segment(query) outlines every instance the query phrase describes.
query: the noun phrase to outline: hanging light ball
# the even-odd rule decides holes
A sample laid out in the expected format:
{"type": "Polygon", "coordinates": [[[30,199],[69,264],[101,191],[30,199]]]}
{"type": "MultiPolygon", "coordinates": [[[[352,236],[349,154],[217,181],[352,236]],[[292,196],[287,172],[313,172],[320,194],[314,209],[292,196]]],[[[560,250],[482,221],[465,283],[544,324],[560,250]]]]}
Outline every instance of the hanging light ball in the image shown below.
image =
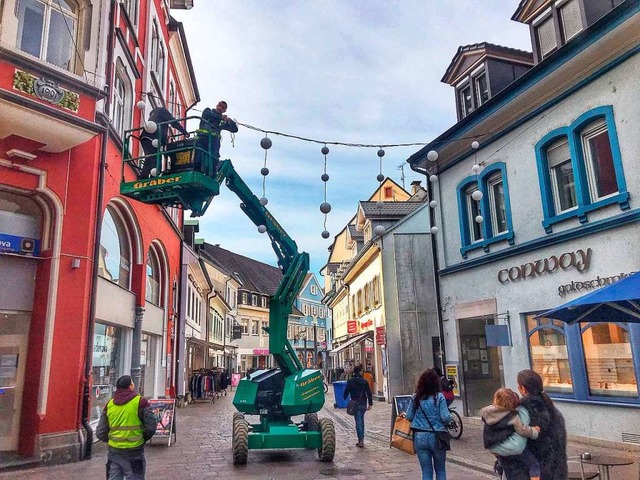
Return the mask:
{"type": "Polygon", "coordinates": [[[331,210],[331,205],[327,202],[323,202],[320,206],[320,211],[324,214],[328,214],[331,210]]]}
{"type": "Polygon", "coordinates": [[[384,179],[385,178],[383,174],[379,173],[381,174],[378,174],[376,178],[378,182],[382,182],[384,179]]]}
{"type": "Polygon", "coordinates": [[[374,234],[377,236],[383,236],[386,230],[384,226],[382,225],[376,225],[374,228],[374,234]]]}
{"type": "Polygon", "coordinates": [[[475,201],[479,201],[483,198],[483,194],[481,191],[477,190],[476,190],[472,193],[472,197],[475,201]]]}
{"type": "Polygon", "coordinates": [[[270,138],[266,137],[265,137],[261,139],[260,144],[263,149],[267,150],[272,147],[272,142],[270,138]]]}
{"type": "Polygon", "coordinates": [[[267,167],[263,167],[260,172],[261,172],[262,175],[265,176],[269,175],[269,169],[267,167]]]}
{"type": "Polygon", "coordinates": [[[436,208],[438,204],[436,200],[432,200],[431,202],[430,200],[429,206],[432,208],[436,208]]]}
{"type": "Polygon", "coordinates": [[[480,170],[481,167],[477,164],[474,164],[472,167],[472,171],[477,174],[480,170]]]}
{"type": "Polygon", "coordinates": [[[267,230],[266,226],[264,225],[259,225],[258,228],[259,233],[265,233],[267,230]]]}
{"type": "Polygon", "coordinates": [[[377,152],[377,156],[381,158],[385,155],[385,151],[383,149],[379,149],[377,152]]]}
{"type": "Polygon", "coordinates": [[[144,110],[146,106],[146,103],[142,100],[141,100],[136,103],[136,108],[140,110],[144,110]]]}
{"type": "Polygon", "coordinates": [[[144,130],[149,133],[154,133],[156,132],[158,127],[157,126],[156,122],[152,121],[149,121],[145,123],[144,130]]]}
{"type": "Polygon", "coordinates": [[[430,150],[427,154],[427,159],[432,162],[435,162],[438,158],[438,153],[434,150],[430,150]]]}
{"type": "Polygon", "coordinates": [[[327,146],[323,146],[325,147],[322,147],[321,152],[323,155],[327,155],[329,152],[329,148],[327,146]]]}
{"type": "Polygon", "coordinates": [[[479,215],[475,217],[475,221],[478,223],[482,223],[484,219],[482,215],[479,215]]]}
{"type": "Polygon", "coordinates": [[[321,176],[321,180],[324,182],[327,182],[329,179],[330,178],[328,174],[327,173],[323,173],[321,176]]]}
{"type": "Polygon", "coordinates": [[[150,176],[152,177],[156,177],[157,175],[157,167],[156,169],[155,167],[150,170],[150,176]]]}
{"type": "Polygon", "coordinates": [[[432,183],[436,183],[438,180],[438,179],[437,175],[434,174],[429,177],[429,181],[432,183]]]}
{"type": "Polygon", "coordinates": [[[322,238],[327,239],[331,236],[330,235],[329,231],[325,230],[321,233],[322,238]]]}
{"type": "Polygon", "coordinates": [[[152,139],[152,145],[154,148],[158,148],[159,144],[159,143],[158,139],[154,139],[153,141],[152,139]]]}
{"type": "Polygon", "coordinates": [[[439,230],[437,226],[432,226],[430,230],[433,235],[437,234],[439,230]]]}
{"type": "Polygon", "coordinates": [[[268,204],[268,199],[265,197],[263,197],[259,199],[259,201],[260,205],[265,206],[268,204]]]}
{"type": "Polygon", "coordinates": [[[474,149],[478,149],[480,145],[479,142],[474,140],[471,144],[471,147],[474,149]]]}

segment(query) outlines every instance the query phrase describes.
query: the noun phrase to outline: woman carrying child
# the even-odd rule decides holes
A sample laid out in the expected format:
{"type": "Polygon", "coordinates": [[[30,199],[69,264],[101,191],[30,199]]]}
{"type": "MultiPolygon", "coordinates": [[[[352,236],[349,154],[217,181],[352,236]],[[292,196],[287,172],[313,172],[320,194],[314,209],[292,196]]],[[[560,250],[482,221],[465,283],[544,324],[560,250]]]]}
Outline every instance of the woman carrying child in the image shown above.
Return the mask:
{"type": "Polygon", "coordinates": [[[495,392],[492,405],[483,408],[481,412],[484,425],[483,435],[484,447],[497,456],[497,471],[504,470],[508,480],[518,480],[523,479],[540,480],[540,464],[532,453],[527,447],[527,438],[538,439],[539,427],[532,428],[528,425],[530,420],[527,410],[519,404],[519,396],[511,390],[506,388],[500,388],[495,392]],[[525,468],[527,472],[527,476],[523,475],[525,468]],[[518,468],[512,468],[512,465],[518,465],[518,468]]]}

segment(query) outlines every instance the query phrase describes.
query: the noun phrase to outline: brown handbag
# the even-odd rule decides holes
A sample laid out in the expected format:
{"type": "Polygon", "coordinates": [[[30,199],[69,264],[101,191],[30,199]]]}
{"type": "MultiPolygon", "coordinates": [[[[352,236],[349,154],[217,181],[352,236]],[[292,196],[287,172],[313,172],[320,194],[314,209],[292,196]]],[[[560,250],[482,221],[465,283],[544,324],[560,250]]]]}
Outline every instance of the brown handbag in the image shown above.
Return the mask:
{"type": "Polygon", "coordinates": [[[391,438],[391,446],[410,454],[414,455],[415,451],[413,439],[413,431],[411,428],[411,422],[403,416],[397,416],[395,421],[391,438]]]}

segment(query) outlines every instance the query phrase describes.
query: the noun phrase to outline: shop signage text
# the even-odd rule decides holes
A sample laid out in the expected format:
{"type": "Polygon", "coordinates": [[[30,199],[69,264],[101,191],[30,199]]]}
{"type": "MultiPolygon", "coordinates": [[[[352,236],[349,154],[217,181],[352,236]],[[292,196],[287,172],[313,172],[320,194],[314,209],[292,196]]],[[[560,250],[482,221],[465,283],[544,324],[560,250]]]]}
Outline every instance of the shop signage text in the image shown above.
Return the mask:
{"type": "Polygon", "coordinates": [[[355,320],[348,320],[347,323],[347,332],[348,334],[357,333],[357,321],[355,320]]]}
{"type": "Polygon", "coordinates": [[[264,356],[269,355],[269,350],[267,349],[253,349],[253,354],[256,355],[262,355],[264,356]]]}
{"type": "Polygon", "coordinates": [[[574,268],[579,272],[589,269],[591,258],[592,250],[588,247],[585,251],[581,249],[574,252],[568,252],[564,253],[559,256],[554,255],[548,258],[538,260],[521,265],[503,269],[498,272],[498,279],[500,283],[504,284],[512,280],[512,282],[529,278],[539,276],[545,273],[551,273],[557,269],[566,270],[574,268]]]}
{"type": "Polygon", "coordinates": [[[385,345],[386,343],[386,336],[385,327],[383,326],[378,326],[380,327],[376,327],[376,343],[380,345],[385,345]]]}
{"type": "Polygon", "coordinates": [[[572,282],[558,287],[558,295],[562,297],[570,293],[582,291],[588,291],[614,283],[636,272],[631,272],[629,273],[620,273],[620,274],[608,277],[601,277],[599,276],[595,279],[584,281],[572,282]]]}

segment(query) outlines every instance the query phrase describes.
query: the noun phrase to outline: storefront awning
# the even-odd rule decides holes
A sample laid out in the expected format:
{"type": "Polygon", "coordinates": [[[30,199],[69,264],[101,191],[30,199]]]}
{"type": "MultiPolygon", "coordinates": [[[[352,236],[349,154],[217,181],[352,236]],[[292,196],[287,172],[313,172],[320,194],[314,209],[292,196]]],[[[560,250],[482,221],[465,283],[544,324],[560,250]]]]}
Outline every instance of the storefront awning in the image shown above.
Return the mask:
{"type": "Polygon", "coordinates": [[[336,354],[342,350],[350,346],[361,342],[368,338],[373,338],[373,332],[369,331],[355,336],[348,339],[345,343],[334,349],[330,352],[331,356],[336,354]]]}
{"type": "Polygon", "coordinates": [[[623,279],[578,298],[537,316],[555,319],[571,324],[579,322],[597,322],[601,323],[620,322],[640,323],[640,271],[628,276],[623,279]]]}

